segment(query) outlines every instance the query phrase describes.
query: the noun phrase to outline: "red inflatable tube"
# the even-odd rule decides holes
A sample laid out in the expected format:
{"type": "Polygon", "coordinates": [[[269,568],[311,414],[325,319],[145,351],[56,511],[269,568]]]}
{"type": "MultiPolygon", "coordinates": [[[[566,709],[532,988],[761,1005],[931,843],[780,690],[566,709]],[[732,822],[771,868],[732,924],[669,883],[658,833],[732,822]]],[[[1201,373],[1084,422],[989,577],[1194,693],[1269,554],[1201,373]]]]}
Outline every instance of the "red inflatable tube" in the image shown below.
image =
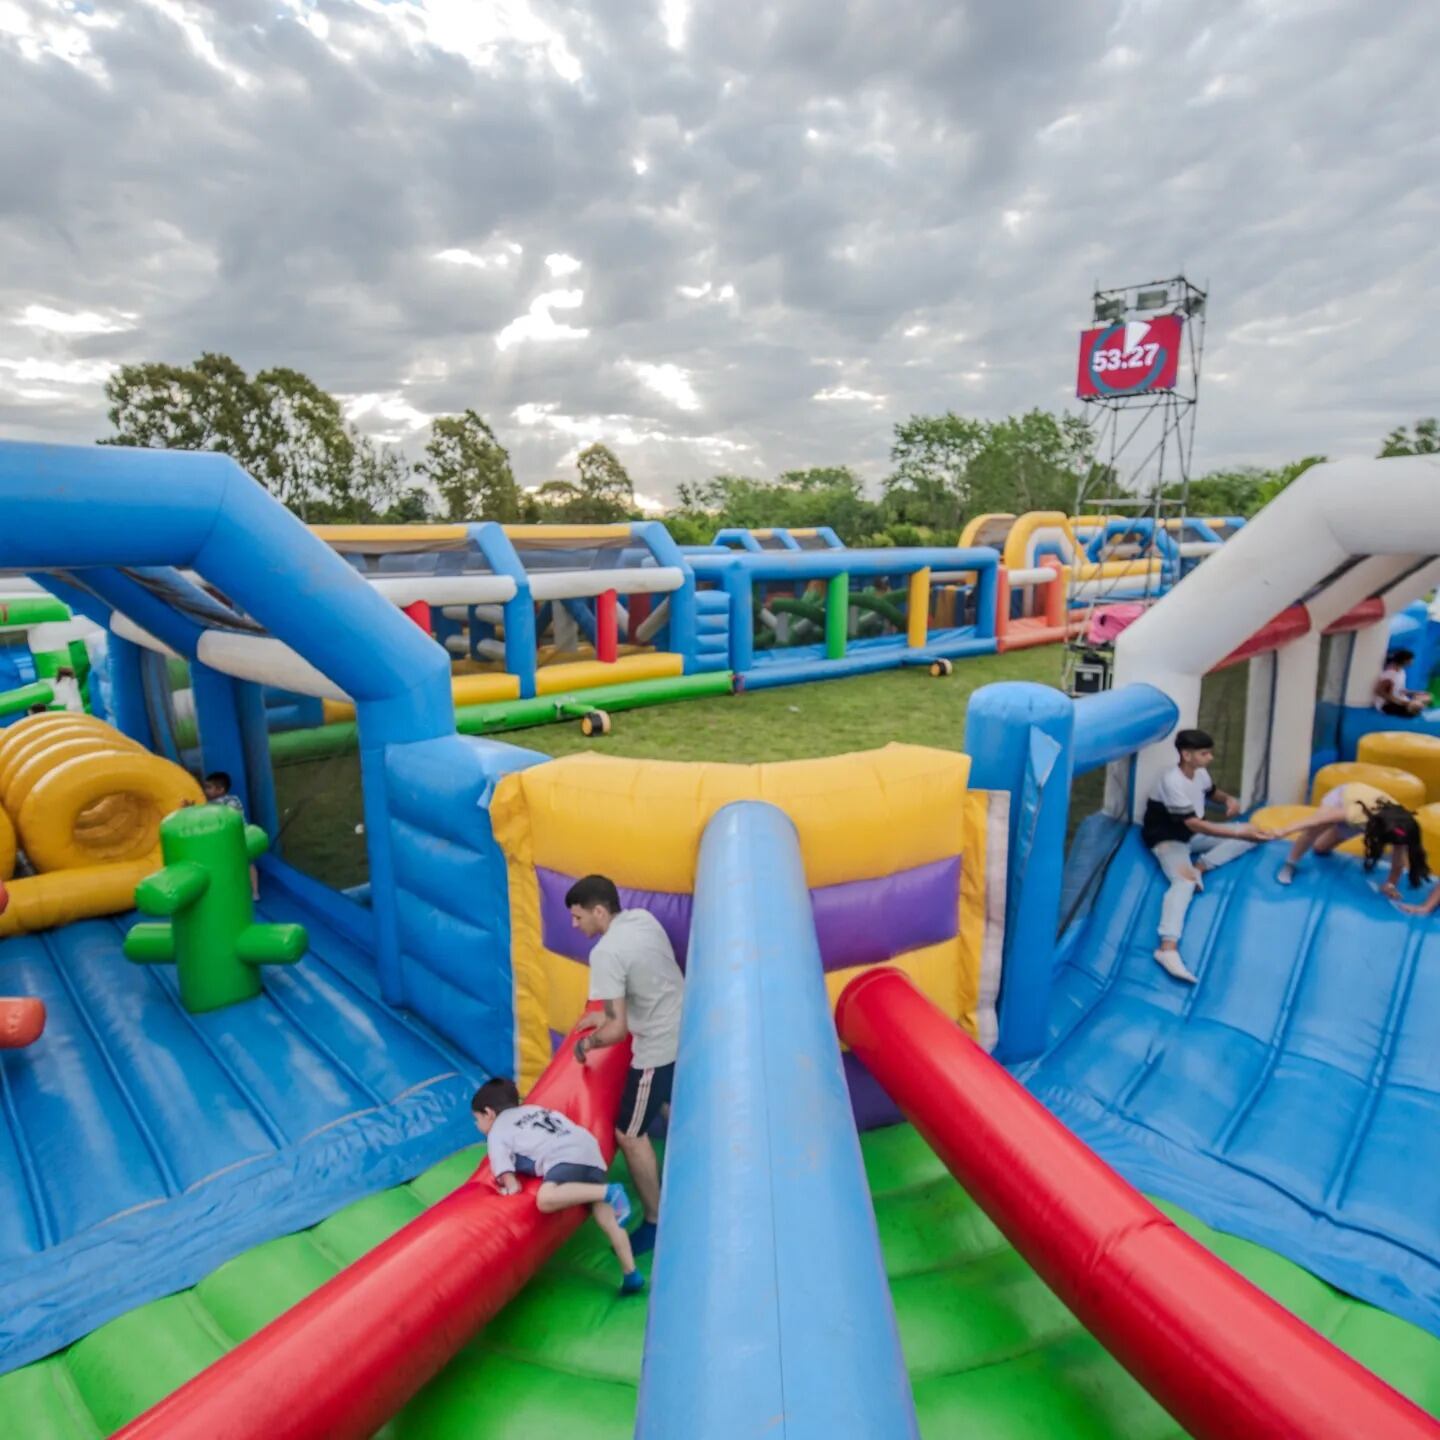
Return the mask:
{"type": "Polygon", "coordinates": [[[1360,1436],[1402,1440],[1437,1440],[1439,1424],[1184,1234],[1073,1135],[898,972],[879,968],[858,976],[840,996],[836,1019],[841,1036],[908,1116],[966,1190],[1080,1321],[1196,1439],[1353,1440],[1360,1436]]]}
{"type": "Polygon", "coordinates": [[[618,594],[614,589],[604,591],[597,596],[595,604],[596,648],[597,660],[606,663],[614,663],[618,656],[618,594]]]}
{"type": "MultiPolygon", "coordinates": [[[[519,1197],[503,1197],[494,1189],[487,1160],[466,1184],[116,1434],[128,1440],[365,1440],[432,1378],[470,1337],[503,1307],[588,1215],[582,1207],[544,1216],[534,1206],[532,1180],[519,1197]]],[[[608,1162],[614,1150],[613,1125],[630,1057],[629,1041],[593,1053],[583,1068],[573,1060],[573,1034],[561,1047],[526,1100],[560,1110],[595,1133],[608,1162]]]]}

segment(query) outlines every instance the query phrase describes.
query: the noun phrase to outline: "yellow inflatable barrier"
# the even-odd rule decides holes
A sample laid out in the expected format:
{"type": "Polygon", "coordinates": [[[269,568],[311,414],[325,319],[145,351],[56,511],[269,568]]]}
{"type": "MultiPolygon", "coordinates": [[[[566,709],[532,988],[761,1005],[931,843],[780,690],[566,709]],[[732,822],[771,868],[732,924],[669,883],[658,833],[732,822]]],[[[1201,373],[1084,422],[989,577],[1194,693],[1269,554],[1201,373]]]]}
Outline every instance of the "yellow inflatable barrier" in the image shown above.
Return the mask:
{"type": "Polygon", "coordinates": [[[1333,762],[1316,772],[1311,792],[1311,805],[1318,806],[1325,795],[1339,786],[1353,781],[1373,786],[1389,795],[1398,803],[1413,810],[1426,803],[1425,784],[1411,772],[1388,765],[1357,762],[1333,762]]]}
{"type": "Polygon", "coordinates": [[[8,882],[9,906],[0,917],[0,938],[41,931],[78,920],[123,913],[134,908],[134,891],[139,882],[158,868],[160,861],[158,854],[142,861],[125,864],[101,865],[16,879],[8,882]]]}
{"type": "Polygon", "coordinates": [[[7,880],[13,875],[16,860],[17,844],[14,828],[6,812],[0,807],[0,881],[7,880]]]}
{"type": "Polygon", "coordinates": [[[1405,771],[1417,777],[1424,785],[1426,802],[1440,801],[1440,737],[1404,731],[1381,731],[1362,736],[1357,745],[1357,759],[1362,762],[1388,766],[1405,771]]]}
{"type": "Polygon", "coordinates": [[[557,908],[568,878],[602,870],[623,888],[648,894],[661,910],[689,907],[701,835],[713,813],[732,800],[759,799],[783,809],[798,830],[807,883],[811,888],[872,886],[874,896],[929,867],[955,866],[946,926],[891,949],[880,948],[854,966],[835,967],[825,977],[832,1001],[859,967],[887,962],[911,976],[927,995],[986,1045],[993,1044],[1004,912],[1007,796],[968,790],[969,758],[958,753],[894,744],[880,750],[820,759],[757,765],[641,761],[594,755],[573,756],[503,777],[497,787],[490,820],[507,860],[519,1075],[527,1084],[550,1059],[552,1033],[567,1031],[585,1004],[589,971],[572,949],[568,914],[557,908]]]}

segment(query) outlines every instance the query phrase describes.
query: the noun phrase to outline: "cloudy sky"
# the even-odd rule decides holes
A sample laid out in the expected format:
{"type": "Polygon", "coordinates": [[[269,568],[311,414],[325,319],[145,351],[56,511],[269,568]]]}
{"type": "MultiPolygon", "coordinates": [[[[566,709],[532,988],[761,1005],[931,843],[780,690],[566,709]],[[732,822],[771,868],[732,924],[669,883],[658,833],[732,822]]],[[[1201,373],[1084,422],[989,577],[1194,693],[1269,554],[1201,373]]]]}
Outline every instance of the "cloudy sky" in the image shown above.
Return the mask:
{"type": "Polygon", "coordinates": [[[553,477],[593,438],[611,443],[650,496],[721,468],[765,475],[792,465],[848,462],[879,478],[897,418],[949,408],[978,417],[1073,404],[1076,338],[1093,288],[1185,271],[1212,291],[1197,463],[1274,463],[1309,452],[1368,453],[1392,424],[1440,410],[1440,98],[1440,4],[1310,0],[1005,0],[587,0],[0,0],[0,436],[87,441],[107,433],[101,385],[115,364],[226,351],[250,369],[289,364],[342,397],[361,428],[418,452],[429,417],[473,405],[494,422],[527,485],[553,477]]]}

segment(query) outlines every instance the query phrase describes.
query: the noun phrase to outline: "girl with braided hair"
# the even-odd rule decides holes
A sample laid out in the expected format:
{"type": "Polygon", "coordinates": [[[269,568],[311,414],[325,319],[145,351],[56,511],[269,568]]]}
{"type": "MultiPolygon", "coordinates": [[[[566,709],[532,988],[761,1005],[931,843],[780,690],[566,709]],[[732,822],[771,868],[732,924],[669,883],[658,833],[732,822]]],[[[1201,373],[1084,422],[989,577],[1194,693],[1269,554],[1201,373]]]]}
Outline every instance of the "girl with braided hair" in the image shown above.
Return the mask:
{"type": "Polygon", "coordinates": [[[1431,875],[1415,814],[1376,787],[1359,782],[1349,782],[1326,793],[1315,813],[1277,832],[1281,836],[1295,836],[1289,855],[1277,874],[1278,883],[1289,885],[1300,861],[1311,848],[1318,855],[1328,855],[1342,842],[1363,835],[1366,871],[1373,870],[1388,850],[1390,854],[1389,874],[1380,891],[1393,900],[1399,900],[1398,880],[1406,872],[1412,887],[1420,887],[1431,875]]]}

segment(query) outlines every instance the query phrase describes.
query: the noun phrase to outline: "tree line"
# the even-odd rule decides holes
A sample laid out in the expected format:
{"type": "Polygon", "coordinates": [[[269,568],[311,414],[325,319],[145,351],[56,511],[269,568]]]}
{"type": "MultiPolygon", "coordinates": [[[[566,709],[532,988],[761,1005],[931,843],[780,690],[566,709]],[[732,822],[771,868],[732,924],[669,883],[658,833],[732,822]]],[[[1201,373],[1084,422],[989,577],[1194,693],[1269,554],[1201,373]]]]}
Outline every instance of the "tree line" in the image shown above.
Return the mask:
{"type": "MultiPolygon", "coordinates": [[[[508,452],[489,423],[473,409],[435,419],[421,457],[413,463],[395,448],[378,445],[346,422],[340,403],[299,371],[281,367],[250,375],[228,356],[207,353],[188,367],[151,363],[120,367],[107,383],[108,417],[115,432],[98,443],[220,451],[231,455],[274,495],[309,523],[401,523],[469,521],[600,523],[638,517],[633,484],[619,457],[599,442],[578,452],[575,479],[553,479],[529,491],[517,482],[508,452]]],[[[680,543],[707,543],[719,527],[832,527],[850,545],[953,544],[969,517],[987,512],[1071,511],[1083,477],[1093,484],[1110,480],[1093,462],[1094,433],[1084,417],[1035,409],[999,420],[976,420],[953,413],[910,417],[894,424],[890,469],[875,499],[849,465],[814,466],[764,478],[724,473],[678,486],[678,503],[664,517],[680,543]]],[[[1190,481],[1189,513],[1249,516],[1323,456],[1307,456],[1282,467],[1217,470],[1190,481]]],[[[1440,453],[1440,426],[1430,417],[1393,430],[1381,443],[1380,456],[1440,453]]]]}

